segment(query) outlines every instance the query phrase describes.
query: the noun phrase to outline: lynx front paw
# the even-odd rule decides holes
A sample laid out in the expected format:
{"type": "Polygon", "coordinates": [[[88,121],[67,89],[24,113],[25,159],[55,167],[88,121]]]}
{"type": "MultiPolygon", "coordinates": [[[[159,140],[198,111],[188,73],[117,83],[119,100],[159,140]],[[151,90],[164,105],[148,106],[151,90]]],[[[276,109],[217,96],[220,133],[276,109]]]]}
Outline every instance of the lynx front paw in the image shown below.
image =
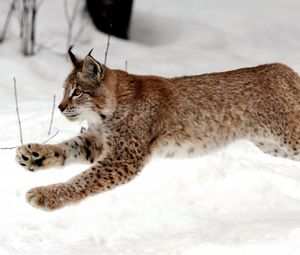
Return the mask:
{"type": "Polygon", "coordinates": [[[16,159],[17,163],[18,163],[30,171],[34,171],[49,167],[49,166],[53,165],[58,162],[60,157],[61,157],[61,153],[59,152],[54,151],[53,146],[49,145],[31,144],[30,144],[19,147],[16,152],[16,159]]]}
{"type": "Polygon", "coordinates": [[[62,207],[66,204],[64,203],[65,199],[61,196],[63,194],[62,193],[60,189],[61,188],[59,184],[55,184],[57,185],[49,185],[49,186],[33,188],[26,193],[26,199],[28,203],[35,207],[46,211],[51,211],[62,207]]]}

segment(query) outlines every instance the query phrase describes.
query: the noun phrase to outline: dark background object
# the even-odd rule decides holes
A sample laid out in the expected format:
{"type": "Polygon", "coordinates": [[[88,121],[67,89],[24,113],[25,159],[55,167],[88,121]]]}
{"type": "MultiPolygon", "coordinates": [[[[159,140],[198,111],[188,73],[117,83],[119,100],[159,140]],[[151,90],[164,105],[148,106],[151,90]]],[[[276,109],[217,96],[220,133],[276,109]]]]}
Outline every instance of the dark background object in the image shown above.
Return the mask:
{"type": "Polygon", "coordinates": [[[128,39],[129,26],[132,9],[133,0],[87,0],[87,9],[96,27],[101,31],[124,39],[128,39]]]}

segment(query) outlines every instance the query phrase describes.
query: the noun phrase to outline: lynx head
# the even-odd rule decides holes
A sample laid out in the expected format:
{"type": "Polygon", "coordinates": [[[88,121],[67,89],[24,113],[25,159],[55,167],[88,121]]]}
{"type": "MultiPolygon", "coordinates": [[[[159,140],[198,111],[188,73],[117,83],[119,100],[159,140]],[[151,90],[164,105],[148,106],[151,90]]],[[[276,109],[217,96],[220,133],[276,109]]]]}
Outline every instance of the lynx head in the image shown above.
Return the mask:
{"type": "Polygon", "coordinates": [[[73,69],[65,81],[63,98],[58,107],[64,116],[71,120],[81,120],[86,119],[89,123],[100,122],[113,112],[115,108],[115,97],[113,79],[110,78],[112,71],[94,59],[91,55],[92,50],[84,59],[77,59],[75,55],[71,52],[72,46],[68,52],[71,61],[73,65],[73,69]]]}

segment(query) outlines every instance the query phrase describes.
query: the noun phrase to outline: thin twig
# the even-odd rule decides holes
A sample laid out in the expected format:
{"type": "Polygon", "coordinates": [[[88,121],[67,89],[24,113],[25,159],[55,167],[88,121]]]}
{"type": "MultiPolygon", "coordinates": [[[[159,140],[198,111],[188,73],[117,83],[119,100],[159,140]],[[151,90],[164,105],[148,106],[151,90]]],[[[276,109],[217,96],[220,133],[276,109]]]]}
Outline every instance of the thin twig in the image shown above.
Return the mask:
{"type": "Polygon", "coordinates": [[[68,24],[72,26],[76,18],[76,16],[79,6],[80,1],[78,0],[77,1],[73,9],[72,15],[70,17],[68,5],[68,1],[66,0],[64,0],[64,8],[65,14],[68,24]]]}
{"type": "Polygon", "coordinates": [[[15,77],[13,78],[14,84],[14,89],[15,99],[16,109],[18,120],[19,130],[20,136],[20,140],[22,146],[23,144],[23,140],[22,131],[21,122],[19,114],[18,101],[17,94],[16,81],[15,77]]]}
{"type": "MultiPolygon", "coordinates": [[[[59,131],[58,131],[46,140],[43,142],[41,143],[44,144],[48,142],[53,139],[53,138],[59,134],[59,131]]],[[[15,149],[21,146],[13,146],[11,147],[0,147],[0,150],[6,150],[15,149]]]]}
{"type": "Polygon", "coordinates": [[[31,35],[30,40],[31,42],[30,47],[31,45],[30,51],[30,55],[33,55],[34,54],[35,44],[35,31],[36,15],[37,9],[36,4],[36,0],[32,0],[32,8],[31,25],[31,35]]]}
{"type": "MultiPolygon", "coordinates": [[[[58,131],[46,140],[43,142],[41,143],[44,144],[48,142],[54,138],[54,137],[58,135],[59,131],[58,131]]],[[[11,147],[0,147],[0,150],[4,150],[15,149],[19,147],[20,146],[13,146],[11,147]]]]}
{"type": "Polygon", "coordinates": [[[107,45],[105,53],[104,65],[106,65],[108,50],[109,50],[110,40],[111,32],[112,24],[110,24],[110,27],[108,35],[107,45]]]}
{"type": "Polygon", "coordinates": [[[77,1],[74,8],[73,9],[72,18],[71,16],[71,20],[74,24],[75,21],[79,6],[81,1],[79,0],[77,0],[77,1]]]}
{"type": "Polygon", "coordinates": [[[23,9],[25,4],[25,0],[23,0],[22,7],[19,8],[22,8],[20,12],[21,13],[20,16],[20,38],[23,39],[24,33],[24,18],[25,20],[24,15],[24,9],[23,9]]]}
{"type": "Polygon", "coordinates": [[[67,48],[69,48],[71,44],[73,36],[73,28],[75,21],[79,6],[79,5],[81,1],[77,0],[77,1],[73,9],[71,16],[70,15],[68,5],[68,1],[66,0],[64,0],[64,9],[65,15],[67,22],[68,26],[67,43],[67,48]]]}
{"type": "Polygon", "coordinates": [[[127,72],[128,65],[128,61],[126,60],[125,60],[125,71],[127,72]]]}
{"type": "Polygon", "coordinates": [[[72,25],[73,25],[70,18],[68,8],[68,4],[67,0],[64,0],[64,9],[65,15],[67,22],[68,27],[67,40],[67,49],[70,46],[72,33],[72,25]]]}
{"type": "Polygon", "coordinates": [[[54,113],[55,109],[56,95],[54,95],[53,100],[53,104],[51,116],[50,124],[48,134],[49,136],[51,134],[51,130],[53,122],[54,113]]]}
{"type": "Polygon", "coordinates": [[[43,142],[41,143],[44,144],[48,142],[54,138],[59,132],[58,130],[56,133],[43,142]]]}
{"type": "Polygon", "coordinates": [[[13,0],[10,7],[9,11],[6,17],[4,25],[1,36],[0,37],[0,43],[4,41],[7,30],[11,16],[12,16],[14,9],[15,11],[16,4],[16,0],[13,0]]]}
{"type": "Polygon", "coordinates": [[[39,9],[42,4],[43,4],[44,0],[40,0],[37,4],[37,9],[39,9]]]}
{"type": "Polygon", "coordinates": [[[11,147],[0,147],[0,150],[6,150],[18,148],[20,146],[15,146],[11,147]]]}
{"type": "MultiPolygon", "coordinates": [[[[22,133],[21,122],[19,114],[19,112],[18,102],[17,95],[16,80],[17,79],[13,78],[14,82],[14,92],[15,96],[16,110],[17,113],[19,126],[20,136],[21,145],[23,145],[22,133]]],[[[53,122],[54,113],[55,107],[56,95],[54,95],[53,100],[53,105],[50,124],[48,135],[50,135],[51,130],[53,122]]],[[[4,150],[15,149],[19,147],[20,146],[12,146],[10,147],[0,147],[0,150],[4,150]]],[[[59,132],[58,130],[56,133],[43,142],[41,143],[44,144],[48,142],[54,138],[59,132]]]]}
{"type": "Polygon", "coordinates": [[[66,19],[68,23],[70,22],[70,18],[68,10],[68,5],[67,0],[64,0],[64,11],[66,19]]]}
{"type": "Polygon", "coordinates": [[[86,22],[86,20],[82,20],[81,25],[73,39],[73,40],[74,45],[78,40],[85,28],[86,22]]]}

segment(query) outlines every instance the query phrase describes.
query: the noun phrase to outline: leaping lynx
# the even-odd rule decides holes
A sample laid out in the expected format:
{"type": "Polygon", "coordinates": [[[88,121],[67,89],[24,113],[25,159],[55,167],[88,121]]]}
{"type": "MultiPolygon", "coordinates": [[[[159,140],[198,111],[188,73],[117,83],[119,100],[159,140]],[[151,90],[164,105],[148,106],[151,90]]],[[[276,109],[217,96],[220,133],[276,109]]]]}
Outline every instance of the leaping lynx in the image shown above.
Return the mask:
{"type": "Polygon", "coordinates": [[[225,72],[173,78],[135,75],[119,70],[112,70],[95,60],[90,53],[81,61],[69,49],[69,55],[74,67],[65,82],[63,98],[59,106],[60,112],[70,120],[86,119],[90,126],[85,132],[70,140],[54,145],[28,144],[17,149],[16,158],[18,163],[30,171],[35,171],[57,165],[62,165],[77,161],[90,161],[91,167],[66,182],[32,189],[26,193],[27,201],[33,206],[46,210],[52,210],[78,202],[91,195],[105,191],[131,180],[139,173],[154,154],[160,154],[166,157],[176,157],[179,152],[188,156],[197,153],[206,153],[238,139],[250,139],[263,151],[270,154],[296,160],[300,160],[300,78],[293,70],[282,64],[271,64],[225,72]]]}

